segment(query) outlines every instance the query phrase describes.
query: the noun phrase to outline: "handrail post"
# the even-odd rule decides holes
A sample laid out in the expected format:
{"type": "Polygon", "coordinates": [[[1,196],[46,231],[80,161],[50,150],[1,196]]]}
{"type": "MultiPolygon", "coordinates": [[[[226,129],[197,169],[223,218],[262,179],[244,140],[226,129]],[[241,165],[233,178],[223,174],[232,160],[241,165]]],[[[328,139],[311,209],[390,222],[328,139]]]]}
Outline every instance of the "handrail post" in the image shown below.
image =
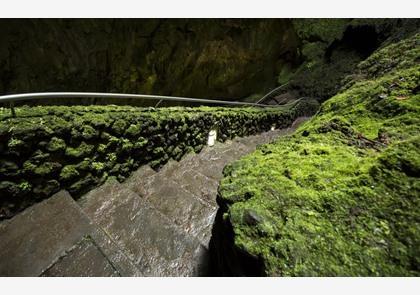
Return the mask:
{"type": "Polygon", "coordinates": [[[262,102],[268,98],[274,93],[280,90],[284,87],[288,85],[290,83],[288,82],[285,83],[273,89],[262,97],[261,99],[256,102],[256,104],[258,104],[262,102]]]}
{"type": "Polygon", "coordinates": [[[16,113],[14,107],[14,103],[11,101],[9,105],[11,110],[11,113],[12,117],[16,118],[14,117],[16,117],[16,113]]]}
{"type": "Polygon", "coordinates": [[[164,99],[160,99],[155,106],[156,109],[162,102],[163,100],[164,99]]]}

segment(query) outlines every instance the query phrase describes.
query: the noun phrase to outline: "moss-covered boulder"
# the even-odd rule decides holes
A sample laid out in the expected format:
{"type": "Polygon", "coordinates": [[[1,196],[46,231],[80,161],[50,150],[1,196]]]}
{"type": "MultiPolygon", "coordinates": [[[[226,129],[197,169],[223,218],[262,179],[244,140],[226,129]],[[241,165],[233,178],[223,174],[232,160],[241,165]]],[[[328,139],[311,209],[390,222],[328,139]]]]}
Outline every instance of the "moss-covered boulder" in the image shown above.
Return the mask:
{"type": "Polygon", "coordinates": [[[419,47],[420,33],[408,39],[388,46],[376,52],[358,66],[357,74],[350,77],[347,86],[341,92],[325,102],[316,116],[299,128],[295,135],[283,138],[272,144],[263,146],[253,153],[227,167],[224,172],[225,176],[221,182],[219,201],[221,209],[218,215],[217,227],[221,232],[213,238],[212,245],[219,270],[224,274],[266,275],[273,276],[420,276],[420,96],[417,91],[420,84],[419,47]]]}

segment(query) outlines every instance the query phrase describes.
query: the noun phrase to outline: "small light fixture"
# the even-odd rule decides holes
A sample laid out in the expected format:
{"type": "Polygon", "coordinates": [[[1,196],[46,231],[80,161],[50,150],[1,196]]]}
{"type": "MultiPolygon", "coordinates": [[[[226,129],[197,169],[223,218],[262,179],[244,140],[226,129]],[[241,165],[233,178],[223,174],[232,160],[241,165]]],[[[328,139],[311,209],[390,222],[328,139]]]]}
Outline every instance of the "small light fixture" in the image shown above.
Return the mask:
{"type": "Polygon", "coordinates": [[[213,146],[214,145],[217,138],[217,131],[215,130],[211,130],[209,133],[207,145],[209,146],[213,146]]]}
{"type": "Polygon", "coordinates": [[[274,131],[275,129],[275,125],[272,125],[271,127],[271,131],[274,131]]]}

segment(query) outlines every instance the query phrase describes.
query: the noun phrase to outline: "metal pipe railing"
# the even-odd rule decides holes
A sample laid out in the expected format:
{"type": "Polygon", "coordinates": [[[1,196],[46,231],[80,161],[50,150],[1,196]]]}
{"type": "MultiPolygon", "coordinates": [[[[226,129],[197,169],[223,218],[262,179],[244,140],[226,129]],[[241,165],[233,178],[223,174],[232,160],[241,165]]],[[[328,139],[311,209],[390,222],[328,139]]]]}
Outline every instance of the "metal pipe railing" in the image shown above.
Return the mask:
{"type": "Polygon", "coordinates": [[[36,93],[14,94],[0,96],[0,103],[10,102],[11,103],[18,101],[51,98],[115,98],[138,99],[158,100],[160,102],[164,100],[168,101],[191,102],[201,103],[208,104],[215,104],[232,105],[243,106],[266,107],[274,107],[270,105],[256,103],[252,103],[232,101],[215,100],[207,99],[192,98],[172,96],[147,95],[141,94],[132,94],[110,93],[84,92],[43,92],[41,93],[36,93]]]}
{"type": "Polygon", "coordinates": [[[275,93],[276,93],[284,87],[288,85],[290,83],[285,83],[280,86],[275,88],[262,97],[261,99],[256,102],[256,104],[258,104],[266,99],[275,93]]]}

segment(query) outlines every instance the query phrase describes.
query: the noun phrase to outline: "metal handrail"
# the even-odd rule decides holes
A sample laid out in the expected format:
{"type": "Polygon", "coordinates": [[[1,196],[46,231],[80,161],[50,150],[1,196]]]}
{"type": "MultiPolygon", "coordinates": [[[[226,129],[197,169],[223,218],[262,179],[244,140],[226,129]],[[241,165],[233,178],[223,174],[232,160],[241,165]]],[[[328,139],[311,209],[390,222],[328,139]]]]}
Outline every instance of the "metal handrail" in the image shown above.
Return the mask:
{"type": "Polygon", "coordinates": [[[173,101],[190,102],[194,102],[210,104],[218,104],[231,105],[246,106],[269,107],[274,107],[273,105],[269,105],[256,103],[230,101],[216,100],[193,98],[170,96],[149,95],[139,94],[106,93],[88,92],[43,92],[39,93],[35,93],[13,94],[0,96],[0,103],[9,102],[13,103],[13,102],[25,100],[30,100],[48,98],[58,98],[56,97],[65,98],[123,98],[146,99],[162,101],[162,100],[173,101]]]}
{"type": "Polygon", "coordinates": [[[274,93],[282,89],[283,87],[288,85],[290,83],[286,82],[288,83],[283,84],[280,86],[275,88],[266,94],[259,100],[255,103],[258,104],[263,101],[269,97],[274,93]]]}

